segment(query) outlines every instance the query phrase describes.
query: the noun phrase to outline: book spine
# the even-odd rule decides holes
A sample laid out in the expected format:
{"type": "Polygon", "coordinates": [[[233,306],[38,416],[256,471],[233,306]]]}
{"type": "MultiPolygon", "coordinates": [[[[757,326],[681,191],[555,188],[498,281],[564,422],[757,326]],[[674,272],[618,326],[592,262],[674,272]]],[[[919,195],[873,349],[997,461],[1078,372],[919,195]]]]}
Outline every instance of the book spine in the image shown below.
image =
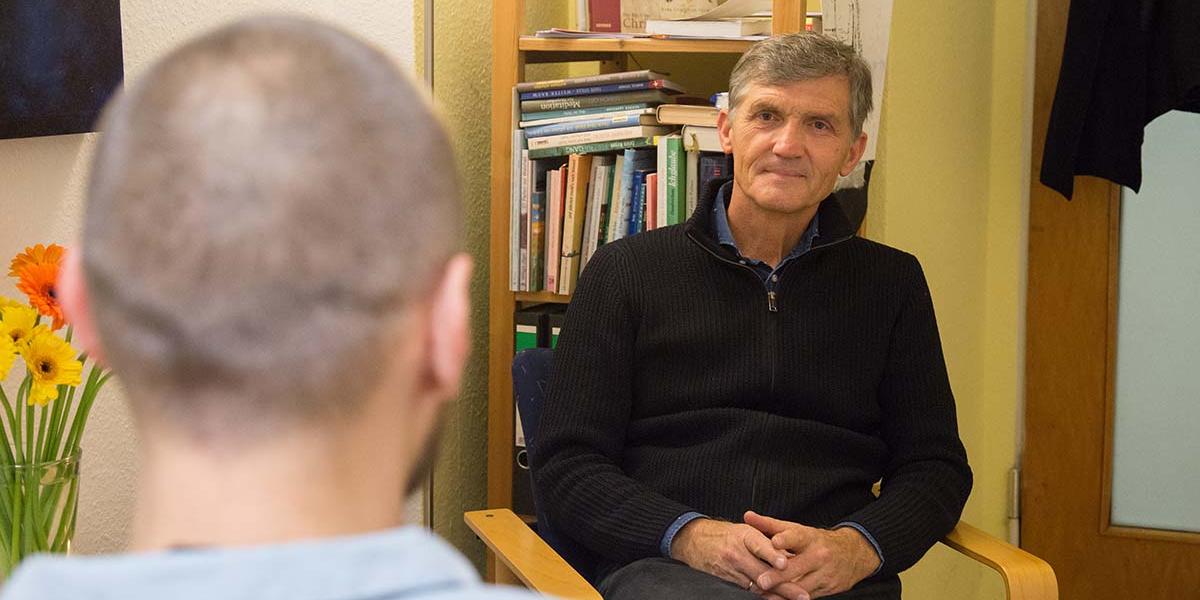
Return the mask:
{"type": "Polygon", "coordinates": [[[701,194],[708,186],[711,181],[718,179],[723,179],[728,177],[732,167],[731,162],[733,157],[722,154],[706,153],[700,156],[700,165],[699,190],[701,194]]]}
{"type": "Polygon", "coordinates": [[[588,115],[603,115],[609,113],[637,110],[643,110],[654,107],[654,103],[642,102],[634,102],[616,105],[560,110],[529,112],[522,112],[520,118],[520,122],[530,122],[588,115]]]}
{"type": "Polygon", "coordinates": [[[524,133],[518,129],[513,131],[512,148],[512,169],[510,185],[509,272],[510,277],[509,286],[510,291],[520,291],[519,237],[520,231],[520,209],[523,192],[528,181],[528,161],[524,133]]]}
{"type": "Polygon", "coordinates": [[[590,155],[571,155],[569,173],[562,250],[562,258],[558,286],[558,294],[572,294],[579,271],[585,213],[591,163],[594,158],[590,155]]]}
{"type": "Polygon", "coordinates": [[[530,150],[530,157],[534,159],[560,156],[564,156],[575,153],[591,153],[606,152],[654,145],[654,137],[640,137],[630,139],[562,146],[535,150],[530,150]]]}
{"type": "Polygon", "coordinates": [[[673,225],[681,223],[686,220],[684,182],[686,178],[686,167],[681,136],[666,136],[667,151],[664,180],[666,184],[660,187],[665,193],[665,203],[667,207],[667,225],[673,225]]]}
{"type": "MultiPolygon", "coordinates": [[[[662,75],[650,70],[639,70],[635,71],[626,71],[570,78],[525,82],[518,83],[515,88],[520,92],[535,90],[592,85],[629,81],[656,79],[662,78],[662,75]]],[[[620,0],[602,0],[610,2],[620,0]]]]}
{"type": "Polygon", "coordinates": [[[634,173],[633,179],[634,183],[632,193],[632,200],[629,213],[629,221],[626,235],[634,235],[644,231],[645,223],[644,217],[645,213],[645,197],[646,180],[649,170],[639,170],[634,173]]]}
{"type": "Polygon", "coordinates": [[[617,140],[654,136],[668,130],[651,126],[636,125],[632,126],[610,129],[604,129],[529,139],[527,143],[531,151],[555,147],[603,142],[617,140]]]}
{"type": "Polygon", "coordinates": [[[664,226],[664,224],[658,220],[661,212],[659,209],[660,204],[659,187],[659,174],[657,172],[647,174],[645,192],[646,197],[645,224],[645,230],[647,231],[664,226]]]}
{"type": "Polygon", "coordinates": [[[686,168],[684,172],[685,192],[685,215],[684,220],[690,217],[695,211],[698,203],[699,187],[699,162],[700,152],[697,150],[688,150],[686,153],[686,168]]]}
{"type": "Polygon", "coordinates": [[[540,100],[578,96],[586,96],[627,92],[652,89],[668,90],[674,88],[668,84],[665,79],[611,83],[579,87],[529,91],[520,93],[520,100],[540,100]]]}
{"type": "Polygon", "coordinates": [[[526,138],[535,138],[617,128],[636,126],[641,126],[642,116],[638,114],[633,114],[616,117],[584,120],[529,127],[524,130],[526,138]]]}
{"type": "Polygon", "coordinates": [[[544,283],[545,259],[545,192],[541,191],[534,193],[531,197],[530,255],[530,291],[542,291],[544,283]]]}
{"type": "Polygon", "coordinates": [[[597,248],[607,242],[612,221],[612,217],[617,199],[617,194],[620,186],[617,180],[619,173],[618,165],[620,161],[620,156],[614,163],[605,166],[606,177],[602,211],[601,226],[597,242],[597,248]]]}
{"type": "Polygon", "coordinates": [[[557,281],[561,243],[563,201],[560,182],[562,173],[559,169],[553,169],[547,172],[547,184],[546,193],[550,203],[548,229],[548,236],[546,252],[547,256],[545,290],[552,292],[557,291],[557,281]]]}
{"type": "Polygon", "coordinates": [[[656,152],[656,172],[664,176],[654,178],[653,194],[647,194],[654,199],[653,208],[654,220],[647,219],[647,230],[665,226],[668,224],[668,207],[665,201],[666,196],[667,142],[668,136],[658,137],[656,152]]]}
{"type": "Polygon", "coordinates": [[[584,224],[584,240],[580,264],[580,270],[584,268],[597,246],[603,202],[602,197],[605,184],[604,180],[605,170],[603,157],[598,157],[593,161],[586,207],[586,216],[584,224]]]}
{"type": "Polygon", "coordinates": [[[630,163],[626,160],[630,151],[617,154],[613,171],[613,188],[605,236],[605,243],[613,242],[624,235],[622,215],[627,208],[628,196],[626,188],[631,175],[630,163]]]}
{"type": "Polygon", "coordinates": [[[589,30],[597,32],[621,32],[621,19],[620,0],[588,0],[589,6],[589,30]]]}
{"type": "Polygon", "coordinates": [[[704,152],[723,152],[716,127],[705,127],[689,125],[682,128],[682,134],[686,148],[690,149],[694,148],[704,152]]]}
{"type": "Polygon", "coordinates": [[[530,250],[529,245],[530,239],[529,234],[531,193],[522,193],[520,209],[520,231],[519,235],[520,239],[519,261],[520,267],[520,291],[530,291],[529,272],[529,262],[530,250]]]}
{"type": "Polygon", "coordinates": [[[540,100],[521,100],[521,109],[522,113],[587,108],[602,106],[610,106],[635,103],[652,102],[664,103],[669,99],[664,92],[657,90],[641,90],[639,91],[559,98],[540,100]]]}

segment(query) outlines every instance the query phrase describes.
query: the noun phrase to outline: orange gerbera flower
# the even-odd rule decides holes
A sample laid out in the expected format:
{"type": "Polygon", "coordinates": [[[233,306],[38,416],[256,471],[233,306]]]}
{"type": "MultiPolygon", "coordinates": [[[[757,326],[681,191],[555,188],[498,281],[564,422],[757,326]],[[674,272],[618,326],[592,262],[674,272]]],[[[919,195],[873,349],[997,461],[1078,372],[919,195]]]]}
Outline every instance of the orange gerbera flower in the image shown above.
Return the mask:
{"type": "Polygon", "coordinates": [[[57,297],[56,288],[59,267],[57,263],[23,264],[17,274],[19,278],[18,289],[28,296],[31,303],[42,315],[53,319],[52,330],[59,330],[65,322],[62,308],[57,297]]]}
{"type": "Polygon", "coordinates": [[[8,277],[20,277],[20,270],[27,265],[40,264],[52,264],[57,266],[61,263],[65,249],[57,244],[46,245],[38,244],[31,247],[27,247],[24,252],[17,254],[11,262],[8,277]]]}

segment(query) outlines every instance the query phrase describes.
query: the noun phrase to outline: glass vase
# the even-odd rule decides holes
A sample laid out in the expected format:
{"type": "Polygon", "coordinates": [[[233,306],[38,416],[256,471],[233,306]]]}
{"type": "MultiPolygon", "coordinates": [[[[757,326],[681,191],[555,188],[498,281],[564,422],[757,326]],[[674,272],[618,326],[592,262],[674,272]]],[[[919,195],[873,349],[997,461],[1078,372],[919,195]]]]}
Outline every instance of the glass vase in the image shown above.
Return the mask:
{"type": "Polygon", "coordinates": [[[65,553],[69,551],[75,529],[78,498],[79,450],[66,457],[53,461],[29,464],[0,464],[0,566],[6,579],[24,558],[35,553],[65,553]]]}

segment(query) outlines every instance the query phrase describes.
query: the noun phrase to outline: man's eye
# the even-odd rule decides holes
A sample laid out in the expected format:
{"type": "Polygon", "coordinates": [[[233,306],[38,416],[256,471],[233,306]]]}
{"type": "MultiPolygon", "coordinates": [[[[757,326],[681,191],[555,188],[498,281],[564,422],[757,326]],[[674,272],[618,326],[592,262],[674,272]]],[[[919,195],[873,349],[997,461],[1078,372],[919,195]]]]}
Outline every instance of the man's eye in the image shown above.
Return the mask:
{"type": "Polygon", "coordinates": [[[831,129],[830,125],[824,121],[815,121],[811,124],[814,128],[820,131],[825,131],[831,129]]]}
{"type": "Polygon", "coordinates": [[[771,121],[774,117],[773,113],[766,111],[761,111],[756,114],[756,119],[760,121],[771,121]]]}

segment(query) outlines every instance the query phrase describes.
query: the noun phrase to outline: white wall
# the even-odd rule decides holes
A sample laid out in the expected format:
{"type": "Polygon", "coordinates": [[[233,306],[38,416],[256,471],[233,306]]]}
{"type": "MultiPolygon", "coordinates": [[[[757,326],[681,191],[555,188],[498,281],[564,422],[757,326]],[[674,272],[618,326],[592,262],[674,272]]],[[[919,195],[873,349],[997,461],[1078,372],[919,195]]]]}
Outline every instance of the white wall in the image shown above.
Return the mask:
{"type": "MultiPolygon", "coordinates": [[[[415,51],[413,0],[122,0],[121,10],[126,82],[134,81],[151,62],[181,42],[215,26],[246,15],[270,11],[291,11],[318,17],[341,25],[380,47],[405,65],[413,66],[415,51]]],[[[81,214],[86,175],[98,134],[88,134],[0,141],[0,259],[5,261],[24,247],[38,242],[72,244],[81,214]]],[[[79,519],[74,549],[86,553],[120,550],[127,538],[131,515],[136,465],[136,440],[120,386],[110,383],[97,403],[83,441],[84,452],[79,519]]],[[[15,298],[18,294],[9,278],[2,278],[0,293],[15,298]]]]}

